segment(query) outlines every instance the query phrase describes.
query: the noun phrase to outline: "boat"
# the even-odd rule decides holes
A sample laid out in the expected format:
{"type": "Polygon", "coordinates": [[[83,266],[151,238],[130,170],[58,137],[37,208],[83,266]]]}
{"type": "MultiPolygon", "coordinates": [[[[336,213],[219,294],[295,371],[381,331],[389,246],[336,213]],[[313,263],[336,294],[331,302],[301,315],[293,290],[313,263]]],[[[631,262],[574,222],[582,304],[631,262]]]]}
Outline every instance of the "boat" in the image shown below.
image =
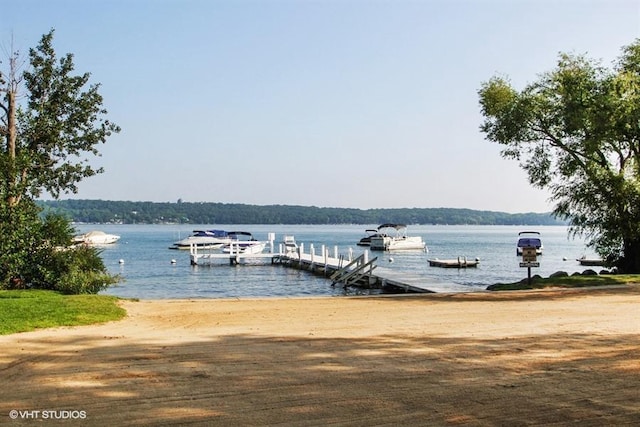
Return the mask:
{"type": "Polygon", "coordinates": [[[377,235],[372,236],[370,240],[370,249],[373,250],[394,251],[403,250],[421,250],[426,251],[426,244],[420,236],[415,236],[411,237],[406,235],[407,226],[404,224],[386,223],[379,226],[377,235]]]}
{"type": "Polygon", "coordinates": [[[116,242],[120,239],[120,235],[109,234],[98,230],[94,230],[84,234],[78,235],[73,238],[73,244],[96,245],[103,245],[112,244],[116,242]]]}
{"type": "Polygon", "coordinates": [[[227,234],[231,240],[230,242],[224,245],[222,249],[223,253],[232,253],[255,254],[261,253],[266,248],[266,242],[256,240],[250,232],[240,231],[232,231],[227,234]]]}
{"type": "Polygon", "coordinates": [[[539,232],[533,231],[525,231],[517,233],[519,237],[518,239],[516,252],[517,256],[523,256],[523,248],[528,247],[536,247],[536,255],[542,255],[543,250],[543,246],[541,238],[539,232]]]}
{"type": "Polygon", "coordinates": [[[231,242],[231,238],[226,231],[212,229],[210,230],[194,230],[193,234],[173,244],[170,248],[171,249],[189,250],[192,245],[202,249],[212,249],[219,248],[228,243],[231,242]]]}
{"type": "Polygon", "coordinates": [[[379,235],[378,229],[368,229],[364,232],[368,235],[362,238],[361,238],[357,244],[359,246],[370,246],[372,237],[379,235]]]}
{"type": "Polygon", "coordinates": [[[605,266],[605,262],[606,261],[601,258],[586,258],[586,256],[582,256],[582,257],[576,260],[583,266],[605,266]]]}
{"type": "Polygon", "coordinates": [[[439,259],[437,258],[428,260],[430,266],[440,267],[445,268],[462,268],[477,267],[480,261],[478,257],[472,260],[468,260],[466,256],[463,257],[459,257],[456,259],[439,259]]]}

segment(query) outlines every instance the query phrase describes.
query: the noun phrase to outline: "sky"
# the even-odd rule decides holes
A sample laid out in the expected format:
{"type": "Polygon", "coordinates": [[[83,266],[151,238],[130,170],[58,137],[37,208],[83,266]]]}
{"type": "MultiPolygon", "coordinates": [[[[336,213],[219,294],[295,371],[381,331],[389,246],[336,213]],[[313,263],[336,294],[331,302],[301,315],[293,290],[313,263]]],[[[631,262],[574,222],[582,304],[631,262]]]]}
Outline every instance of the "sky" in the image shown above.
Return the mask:
{"type": "Polygon", "coordinates": [[[508,212],[548,212],[554,208],[547,191],[532,187],[517,162],[500,157],[500,146],[485,139],[479,128],[483,120],[478,101],[478,88],[495,75],[507,77],[518,91],[556,66],[559,53],[584,54],[610,68],[625,47],[640,36],[640,0],[94,0],[5,0],[0,15],[0,52],[4,67],[12,45],[25,55],[52,27],[55,31],[53,46],[59,56],[72,52],[78,74],[91,72],[91,83],[99,83],[108,118],[123,129],[98,148],[102,156],[90,159],[92,166],[105,168],[105,173],[81,181],[78,193],[60,198],[169,202],[206,202],[358,208],[463,208],[508,212]]]}

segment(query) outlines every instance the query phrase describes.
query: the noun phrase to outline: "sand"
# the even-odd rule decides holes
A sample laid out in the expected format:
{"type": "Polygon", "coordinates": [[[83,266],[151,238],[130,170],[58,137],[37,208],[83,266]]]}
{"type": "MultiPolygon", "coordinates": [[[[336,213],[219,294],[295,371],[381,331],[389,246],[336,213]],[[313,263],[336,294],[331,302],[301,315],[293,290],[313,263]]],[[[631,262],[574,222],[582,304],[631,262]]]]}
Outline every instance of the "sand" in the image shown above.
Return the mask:
{"type": "Polygon", "coordinates": [[[51,329],[0,337],[0,424],[5,425],[323,425],[569,425],[640,425],[640,286],[599,289],[398,296],[215,300],[122,301],[129,315],[123,320],[95,326],[51,329]]]}

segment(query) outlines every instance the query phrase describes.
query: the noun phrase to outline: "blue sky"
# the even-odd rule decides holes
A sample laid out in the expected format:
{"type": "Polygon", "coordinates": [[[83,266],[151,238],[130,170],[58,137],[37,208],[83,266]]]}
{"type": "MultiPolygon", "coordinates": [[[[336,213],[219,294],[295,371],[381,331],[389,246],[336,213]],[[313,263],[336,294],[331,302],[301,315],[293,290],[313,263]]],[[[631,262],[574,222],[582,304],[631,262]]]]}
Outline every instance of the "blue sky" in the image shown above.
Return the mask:
{"type": "Polygon", "coordinates": [[[54,46],[58,54],[73,53],[77,71],[92,73],[92,83],[100,83],[109,118],[123,129],[100,148],[102,156],[90,161],[107,172],[81,182],[79,194],[62,198],[122,200],[212,202],[366,208],[451,207],[516,212],[544,212],[552,209],[545,191],[531,188],[517,163],[500,158],[499,147],[483,138],[477,92],[481,83],[496,75],[507,76],[518,90],[555,66],[559,52],[586,54],[610,67],[622,48],[640,37],[640,0],[451,0],[447,1],[281,0],[23,0],[4,2],[0,16],[0,51],[5,59],[12,43],[25,55],[51,27],[55,29],[54,46]]]}

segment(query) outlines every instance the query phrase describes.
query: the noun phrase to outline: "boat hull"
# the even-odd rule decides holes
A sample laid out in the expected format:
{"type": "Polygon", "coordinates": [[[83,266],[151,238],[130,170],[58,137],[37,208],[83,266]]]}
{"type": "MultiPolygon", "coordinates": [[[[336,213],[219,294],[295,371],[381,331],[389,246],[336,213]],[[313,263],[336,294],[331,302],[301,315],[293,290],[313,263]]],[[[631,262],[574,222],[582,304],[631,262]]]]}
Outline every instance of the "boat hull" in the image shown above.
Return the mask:
{"type": "Polygon", "coordinates": [[[372,237],[370,245],[370,249],[376,251],[391,251],[414,250],[426,250],[426,244],[420,236],[410,237],[399,237],[399,238],[387,236],[383,236],[381,237],[372,237]]]}
{"type": "Polygon", "coordinates": [[[85,234],[74,237],[74,243],[88,245],[92,246],[109,245],[115,243],[120,239],[119,235],[108,234],[100,231],[92,231],[85,234]]]}
{"type": "Polygon", "coordinates": [[[232,244],[224,246],[223,253],[228,253],[255,254],[262,253],[266,246],[266,242],[259,242],[255,241],[257,242],[246,243],[232,244]]]}
{"type": "Polygon", "coordinates": [[[195,246],[201,249],[213,249],[220,248],[224,245],[230,243],[230,239],[207,238],[203,237],[189,237],[175,243],[170,249],[189,250],[191,246],[195,246]]]}
{"type": "Polygon", "coordinates": [[[216,249],[221,248],[224,244],[229,244],[232,240],[225,231],[219,230],[194,230],[195,234],[187,237],[173,244],[170,249],[188,250],[193,246],[194,246],[200,249],[216,249]]]}
{"type": "Polygon", "coordinates": [[[597,258],[590,259],[586,258],[580,258],[576,260],[583,266],[605,266],[605,262],[603,259],[597,258]]]}

